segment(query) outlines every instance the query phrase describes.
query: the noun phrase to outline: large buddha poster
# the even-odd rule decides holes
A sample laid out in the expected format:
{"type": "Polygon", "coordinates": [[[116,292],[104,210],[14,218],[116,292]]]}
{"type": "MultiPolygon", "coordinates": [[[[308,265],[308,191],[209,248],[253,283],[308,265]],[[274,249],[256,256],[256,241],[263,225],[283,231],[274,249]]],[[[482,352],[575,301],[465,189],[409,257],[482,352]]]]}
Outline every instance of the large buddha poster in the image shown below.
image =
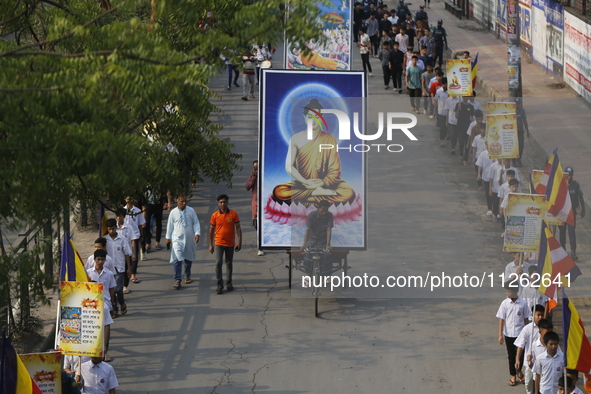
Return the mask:
{"type": "Polygon", "coordinates": [[[261,87],[259,169],[259,245],[263,248],[299,248],[303,243],[309,214],[318,209],[320,202],[328,201],[328,210],[333,216],[330,245],[334,248],[360,249],[365,248],[366,231],[365,214],[365,156],[368,144],[358,137],[365,132],[365,113],[366,81],[364,72],[351,72],[272,70],[262,70],[261,87]]]}

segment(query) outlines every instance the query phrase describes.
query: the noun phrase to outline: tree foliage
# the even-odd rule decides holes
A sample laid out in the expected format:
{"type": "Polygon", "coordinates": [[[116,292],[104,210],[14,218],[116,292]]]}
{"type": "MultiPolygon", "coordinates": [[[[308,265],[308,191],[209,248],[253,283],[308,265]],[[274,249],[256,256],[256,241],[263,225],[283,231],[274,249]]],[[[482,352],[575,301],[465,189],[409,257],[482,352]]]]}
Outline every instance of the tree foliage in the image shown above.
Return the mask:
{"type": "Polygon", "coordinates": [[[312,0],[301,0],[290,5],[290,18],[286,19],[282,0],[253,1],[249,0],[119,0],[83,1],[61,0],[14,0],[0,3],[0,127],[0,217],[44,218],[48,211],[58,211],[71,200],[96,200],[110,198],[113,202],[142,190],[149,185],[162,191],[186,188],[189,182],[207,177],[213,181],[230,183],[239,158],[230,141],[219,136],[220,126],[210,120],[210,115],[218,109],[211,103],[215,95],[206,85],[223,64],[219,57],[222,53],[235,58],[254,42],[280,42],[283,32],[301,44],[319,34],[315,27],[306,22],[315,18],[317,8],[312,0]]]}

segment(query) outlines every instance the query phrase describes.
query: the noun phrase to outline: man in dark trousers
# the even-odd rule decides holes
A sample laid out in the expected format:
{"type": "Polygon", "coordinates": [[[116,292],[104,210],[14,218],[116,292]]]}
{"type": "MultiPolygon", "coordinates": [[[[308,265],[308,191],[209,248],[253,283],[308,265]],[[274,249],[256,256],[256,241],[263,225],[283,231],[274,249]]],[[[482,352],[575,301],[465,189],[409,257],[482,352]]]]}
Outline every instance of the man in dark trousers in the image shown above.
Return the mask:
{"type": "Polygon", "coordinates": [[[581,220],[585,215],[585,207],[583,193],[579,183],[573,179],[574,173],[574,168],[569,166],[565,168],[564,172],[568,174],[568,188],[572,206],[573,214],[575,221],[575,225],[566,224],[559,226],[560,234],[559,236],[562,247],[565,248],[566,242],[566,235],[568,231],[571,255],[574,261],[578,260],[576,253],[577,246],[575,230],[576,226],[577,209],[581,208],[581,220]]]}
{"type": "Polygon", "coordinates": [[[402,74],[404,63],[404,53],[399,50],[399,42],[393,42],[393,48],[390,52],[389,59],[389,66],[393,82],[393,89],[395,92],[397,89],[400,94],[402,93],[402,74]]]}
{"type": "Polygon", "coordinates": [[[437,25],[437,27],[433,29],[433,33],[432,35],[435,41],[435,54],[433,58],[434,64],[439,60],[439,67],[442,68],[443,58],[443,49],[445,43],[445,49],[448,49],[446,29],[442,27],[443,20],[439,19],[437,25]]]}

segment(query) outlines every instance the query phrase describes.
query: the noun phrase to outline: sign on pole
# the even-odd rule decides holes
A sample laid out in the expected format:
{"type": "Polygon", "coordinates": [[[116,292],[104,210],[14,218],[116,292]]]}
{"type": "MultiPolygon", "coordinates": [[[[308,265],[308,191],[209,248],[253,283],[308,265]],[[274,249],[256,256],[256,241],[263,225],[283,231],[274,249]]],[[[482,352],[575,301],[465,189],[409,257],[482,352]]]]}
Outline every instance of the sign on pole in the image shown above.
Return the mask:
{"type": "Polygon", "coordinates": [[[59,330],[59,343],[60,349],[64,354],[95,357],[103,357],[103,320],[104,316],[103,284],[91,282],[73,282],[63,281],[60,286],[61,296],[59,330]]]}
{"type": "Polygon", "coordinates": [[[19,356],[25,366],[31,377],[35,382],[43,394],[58,393],[62,393],[61,372],[61,353],[57,352],[25,354],[19,356]]]}
{"type": "Polygon", "coordinates": [[[515,158],[519,157],[519,149],[516,114],[493,115],[487,115],[486,120],[487,133],[486,137],[488,145],[488,150],[491,158],[498,159],[511,158],[515,158]]]}
{"type": "Polygon", "coordinates": [[[506,198],[508,199],[505,217],[506,223],[503,251],[520,252],[532,252],[537,253],[540,245],[540,239],[542,228],[542,222],[545,217],[546,207],[546,195],[524,194],[509,193],[506,198]]]}
{"type": "Polygon", "coordinates": [[[446,61],[446,66],[448,78],[448,92],[451,97],[462,96],[472,96],[473,91],[472,86],[471,63],[469,59],[451,59],[446,61]]]}

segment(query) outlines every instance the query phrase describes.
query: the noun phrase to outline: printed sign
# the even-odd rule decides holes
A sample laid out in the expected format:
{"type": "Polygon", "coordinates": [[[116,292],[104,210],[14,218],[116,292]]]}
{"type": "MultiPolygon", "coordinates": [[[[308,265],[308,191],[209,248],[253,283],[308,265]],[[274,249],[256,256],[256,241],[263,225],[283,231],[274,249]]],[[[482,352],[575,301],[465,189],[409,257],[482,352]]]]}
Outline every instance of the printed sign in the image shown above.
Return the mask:
{"type": "Polygon", "coordinates": [[[61,281],[60,297],[59,345],[63,354],[96,357],[103,356],[103,313],[104,309],[103,294],[103,283],[77,282],[61,281]]]}
{"type": "Polygon", "coordinates": [[[446,61],[448,80],[448,92],[451,97],[462,96],[472,96],[471,63],[469,59],[451,59],[446,61]]]}
{"type": "Polygon", "coordinates": [[[534,194],[519,194],[509,193],[507,197],[507,206],[505,218],[506,224],[504,242],[504,251],[517,252],[533,252],[537,253],[539,249],[542,226],[542,222],[545,216],[546,208],[546,196],[534,194]]]}
{"type": "Polygon", "coordinates": [[[569,85],[583,97],[591,102],[591,25],[568,12],[564,12],[564,59],[565,67],[564,80],[569,85]]]}
{"type": "Polygon", "coordinates": [[[519,157],[519,149],[517,127],[516,114],[504,114],[500,115],[487,115],[486,120],[488,150],[491,158],[499,159],[510,158],[515,158],[519,157]]]}
{"type": "Polygon", "coordinates": [[[31,377],[35,382],[43,394],[58,394],[62,393],[61,378],[61,354],[58,352],[51,352],[47,353],[39,353],[18,355],[25,366],[31,377]]]}
{"type": "Polygon", "coordinates": [[[531,47],[531,36],[532,14],[532,7],[531,0],[519,0],[519,10],[520,32],[520,36],[521,42],[531,47]]]}
{"type": "Polygon", "coordinates": [[[365,76],[363,72],[344,71],[340,72],[320,71],[264,70],[262,77],[261,100],[261,131],[259,164],[259,245],[264,248],[287,248],[302,246],[309,213],[315,211],[322,200],[330,203],[329,210],[334,216],[331,246],[337,248],[364,248],[366,231],[365,216],[365,157],[368,145],[353,131],[364,129],[364,110],[363,99],[366,95],[365,76]]]}

